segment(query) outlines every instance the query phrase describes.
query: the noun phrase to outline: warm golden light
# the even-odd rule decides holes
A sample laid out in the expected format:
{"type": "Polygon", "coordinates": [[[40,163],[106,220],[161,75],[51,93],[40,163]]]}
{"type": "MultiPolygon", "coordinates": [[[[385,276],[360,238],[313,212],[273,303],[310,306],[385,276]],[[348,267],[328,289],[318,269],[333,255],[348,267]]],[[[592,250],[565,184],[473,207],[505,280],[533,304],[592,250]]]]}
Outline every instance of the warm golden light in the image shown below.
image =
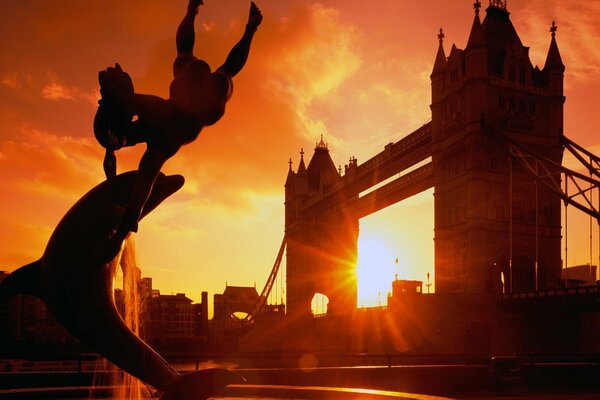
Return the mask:
{"type": "Polygon", "coordinates": [[[392,250],[383,239],[376,236],[360,235],[358,242],[358,258],[357,267],[358,289],[358,307],[366,306],[364,307],[383,305],[387,304],[387,295],[391,290],[391,283],[394,278],[395,268],[395,256],[392,250]]]}
{"type": "MultiPolygon", "coordinates": [[[[259,4],[267,15],[245,69],[235,79],[235,92],[222,121],[206,129],[195,143],[187,146],[163,168],[167,174],[184,174],[185,187],[139,224],[138,247],[143,276],[151,276],[162,292],[184,292],[196,302],[201,292],[220,293],[226,280],[234,278],[243,285],[262,284],[267,278],[284,230],[283,186],[290,158],[304,146],[306,163],[313,152],[306,147],[325,132],[336,166],[355,156],[361,164],[391,142],[395,142],[431,118],[431,73],[438,45],[436,34],[444,26],[446,53],[454,42],[461,49],[466,45],[474,17],[471,2],[459,7],[452,2],[433,1],[435,13],[424,13],[419,2],[372,1],[366,14],[362,2],[319,2],[291,0],[286,2],[266,1],[259,4]],[[397,23],[399,15],[412,23],[397,23]]],[[[38,258],[59,218],[85,192],[102,180],[102,150],[93,137],[92,123],[99,99],[97,71],[117,61],[132,74],[137,92],[168,96],[175,45],[175,30],[183,9],[166,2],[148,1],[140,8],[129,2],[82,2],[74,18],[61,7],[34,7],[23,13],[21,2],[8,2],[1,25],[6,51],[0,62],[0,214],[0,264],[9,272],[38,258]],[[119,15],[123,23],[105,30],[106,15],[119,15]]],[[[564,131],[568,137],[597,153],[599,144],[595,131],[600,81],[593,66],[600,62],[600,51],[588,44],[598,41],[596,2],[582,2],[573,8],[569,2],[510,2],[510,12],[524,45],[530,47],[533,64],[543,67],[550,40],[547,24],[558,16],[578,24],[561,24],[557,37],[566,71],[564,131]]],[[[433,195],[428,191],[374,216],[379,225],[368,231],[361,225],[361,243],[378,231],[383,239],[382,261],[370,262],[369,249],[359,249],[359,305],[377,305],[380,291],[383,303],[399,256],[399,278],[426,281],[428,272],[433,283],[433,195]]],[[[224,61],[227,51],[243,29],[248,5],[242,2],[208,2],[199,15],[197,52],[215,69],[224,61]]],[[[568,265],[598,261],[598,245],[595,231],[590,258],[587,218],[569,208],[568,265]]],[[[142,148],[125,149],[119,161],[120,172],[137,168],[142,148]]]]}

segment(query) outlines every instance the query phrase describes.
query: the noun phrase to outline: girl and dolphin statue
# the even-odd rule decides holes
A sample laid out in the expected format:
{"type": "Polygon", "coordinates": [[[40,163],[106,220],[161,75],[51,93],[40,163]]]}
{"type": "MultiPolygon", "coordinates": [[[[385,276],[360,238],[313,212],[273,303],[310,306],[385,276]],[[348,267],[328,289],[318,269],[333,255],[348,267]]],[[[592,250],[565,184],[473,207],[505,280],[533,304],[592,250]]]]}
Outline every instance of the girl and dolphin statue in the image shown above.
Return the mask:
{"type": "MultiPolygon", "coordinates": [[[[99,262],[98,254],[110,236],[119,220],[129,200],[137,179],[137,171],[130,171],[103,182],[84,195],[65,215],[55,229],[41,258],[9,274],[0,285],[0,299],[19,294],[31,294],[43,300],[56,318],[65,328],[82,342],[120,368],[165,394],[160,398],[167,400],[194,400],[206,398],[220,388],[230,383],[242,383],[244,379],[235,373],[219,369],[205,370],[188,374],[179,374],[154,350],[128,328],[118,312],[114,302],[113,289],[114,275],[118,262],[99,262]]],[[[166,176],[160,172],[141,216],[145,216],[164,200],[182,187],[184,180],[180,175],[166,176]]],[[[118,252],[111,256],[118,257],[118,252]]]]}
{"type": "Polygon", "coordinates": [[[186,374],[179,374],[154,350],[128,328],[116,309],[113,293],[114,276],[123,242],[129,232],[137,230],[137,222],[183,186],[184,180],[181,175],[165,176],[160,170],[164,162],[175,154],[181,146],[194,140],[202,128],[213,124],[221,118],[232,91],[232,79],[245,65],[253,35],[262,21],[262,14],[255,4],[251,3],[248,21],[243,37],[232,49],[224,64],[211,73],[209,65],[193,55],[195,17],[204,0],[189,0],[187,11],[178,29],[176,37],[178,55],[173,65],[174,75],[169,99],[134,93],[130,77],[117,65],[99,73],[102,98],[94,122],[94,132],[100,144],[106,148],[104,168],[107,179],[84,195],[67,213],[56,227],[41,258],[10,273],[0,285],[0,300],[19,294],[31,294],[43,300],[59,322],[79,340],[120,368],[163,393],[161,400],[198,400],[207,398],[227,384],[245,382],[241,375],[222,369],[209,369],[186,374]],[[148,144],[138,170],[116,175],[115,150],[143,142],[148,144]]]}

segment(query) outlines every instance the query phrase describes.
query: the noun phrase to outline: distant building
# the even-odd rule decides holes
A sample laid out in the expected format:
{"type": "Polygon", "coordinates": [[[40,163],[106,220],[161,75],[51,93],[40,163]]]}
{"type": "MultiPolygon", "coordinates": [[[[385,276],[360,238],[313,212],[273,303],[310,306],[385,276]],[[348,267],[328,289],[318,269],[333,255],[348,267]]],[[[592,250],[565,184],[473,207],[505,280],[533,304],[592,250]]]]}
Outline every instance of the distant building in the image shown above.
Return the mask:
{"type": "Polygon", "coordinates": [[[212,348],[226,351],[237,350],[240,337],[250,329],[250,325],[245,323],[244,319],[247,315],[252,313],[258,302],[260,297],[255,287],[231,286],[227,285],[223,293],[214,295],[214,313],[213,318],[210,322],[210,333],[211,331],[210,343],[212,348]]]}
{"type": "Polygon", "coordinates": [[[416,295],[422,294],[423,282],[415,280],[399,280],[397,279],[392,282],[392,292],[388,296],[388,306],[392,306],[395,302],[399,301],[407,296],[416,295]]]}
{"type": "Polygon", "coordinates": [[[242,318],[253,311],[259,299],[259,295],[255,287],[231,286],[226,285],[225,291],[221,294],[214,294],[214,312],[213,321],[219,321],[221,320],[226,321],[235,315],[242,318]]]}
{"type": "MultiPolygon", "coordinates": [[[[41,300],[31,295],[18,295],[4,301],[0,302],[0,342],[8,345],[16,343],[31,344],[54,344],[77,343],[77,340],[65,330],[62,326],[54,317],[41,300]]],[[[0,271],[0,282],[9,274],[4,271],[0,271]]]]}
{"type": "MultiPolygon", "coordinates": [[[[185,350],[200,349],[208,337],[208,293],[202,292],[202,303],[196,305],[183,293],[172,295],[161,295],[159,290],[152,288],[152,278],[137,276],[140,303],[140,336],[161,350],[185,350]]],[[[77,340],[55,319],[42,300],[30,295],[20,295],[0,302],[0,347],[8,348],[12,345],[21,343],[26,346],[38,346],[61,344],[78,344],[77,340]]],[[[123,289],[116,288],[114,293],[115,303],[118,310],[123,315],[125,303],[123,289]]],[[[7,272],[0,271],[0,282],[7,276],[7,272]]],[[[60,351],[59,347],[54,349],[60,351]]]]}
{"type": "Polygon", "coordinates": [[[569,287],[576,286],[581,286],[596,285],[598,279],[597,266],[595,265],[586,264],[569,267],[562,269],[561,274],[561,278],[565,285],[569,287]]]}
{"type": "Polygon", "coordinates": [[[146,335],[149,341],[165,344],[189,341],[193,340],[195,331],[195,308],[191,300],[184,293],[179,293],[175,295],[161,295],[147,300],[146,310],[148,319],[146,335]]]}
{"type": "Polygon", "coordinates": [[[152,278],[141,278],[140,286],[143,314],[141,331],[143,338],[162,350],[190,350],[197,347],[206,341],[208,334],[207,312],[208,308],[207,293],[202,292],[202,303],[195,305],[183,292],[175,295],[164,295],[152,287],[152,278]]]}

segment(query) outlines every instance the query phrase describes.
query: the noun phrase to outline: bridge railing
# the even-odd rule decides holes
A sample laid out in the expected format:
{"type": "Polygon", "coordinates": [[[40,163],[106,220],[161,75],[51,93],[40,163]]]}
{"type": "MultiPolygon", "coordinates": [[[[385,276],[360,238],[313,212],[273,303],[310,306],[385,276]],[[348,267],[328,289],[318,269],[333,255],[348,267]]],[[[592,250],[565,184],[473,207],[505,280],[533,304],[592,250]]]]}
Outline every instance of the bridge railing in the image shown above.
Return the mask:
{"type": "Polygon", "coordinates": [[[550,289],[526,292],[508,293],[500,294],[499,297],[502,300],[527,299],[538,298],[573,296],[595,294],[600,294],[600,284],[598,285],[583,286],[568,288],[562,288],[550,289]]]}
{"type": "Polygon", "coordinates": [[[401,139],[397,142],[386,146],[384,150],[358,166],[357,165],[356,176],[352,179],[357,179],[363,175],[371,172],[375,169],[378,168],[388,160],[399,155],[407,153],[416,146],[427,142],[431,140],[431,123],[426,123],[417,130],[401,139]]]}

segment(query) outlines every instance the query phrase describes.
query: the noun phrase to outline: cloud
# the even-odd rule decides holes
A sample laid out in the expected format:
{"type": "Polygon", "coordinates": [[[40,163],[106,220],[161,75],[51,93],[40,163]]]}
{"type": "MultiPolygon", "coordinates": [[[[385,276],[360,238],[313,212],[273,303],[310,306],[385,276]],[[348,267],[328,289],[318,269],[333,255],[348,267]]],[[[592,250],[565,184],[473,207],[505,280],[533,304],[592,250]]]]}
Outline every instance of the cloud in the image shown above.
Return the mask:
{"type": "Polygon", "coordinates": [[[11,89],[15,90],[20,88],[20,84],[18,80],[18,73],[14,72],[10,73],[6,73],[0,80],[0,84],[1,84],[11,89]]]}
{"type": "Polygon", "coordinates": [[[24,125],[20,130],[19,141],[8,141],[0,142],[0,153],[4,154],[0,162],[0,187],[8,192],[16,187],[26,195],[30,196],[35,194],[48,199],[71,199],[75,196],[82,193],[102,179],[102,151],[92,138],[75,138],[53,134],[24,125]]]}
{"type": "Polygon", "coordinates": [[[327,130],[326,124],[312,108],[315,101],[326,99],[335,101],[335,92],[359,70],[362,62],[358,49],[360,34],[356,28],[342,20],[338,10],[315,4],[302,10],[292,18],[280,20],[276,37],[279,43],[285,43],[285,46],[275,47],[268,56],[268,78],[266,86],[270,92],[287,100],[297,116],[298,129],[302,131],[305,138],[312,141],[327,130]]]}
{"type": "Polygon", "coordinates": [[[42,97],[46,100],[57,101],[66,100],[71,101],[84,100],[90,103],[94,106],[97,106],[97,102],[100,97],[97,90],[86,90],[73,86],[67,86],[61,83],[57,75],[51,72],[47,72],[50,80],[42,89],[42,97]]]}
{"type": "Polygon", "coordinates": [[[573,7],[571,3],[558,0],[533,0],[525,3],[522,9],[515,13],[515,22],[523,39],[525,45],[531,47],[531,58],[534,64],[538,64],[542,68],[545,62],[550,42],[550,36],[549,29],[554,19],[558,27],[556,38],[563,61],[567,67],[569,76],[576,80],[583,81],[591,81],[596,79],[597,71],[600,66],[600,50],[597,45],[597,39],[600,35],[600,26],[597,21],[600,14],[600,2],[582,2],[573,7]]]}
{"type": "Polygon", "coordinates": [[[0,262],[3,268],[13,268],[32,261],[41,255],[52,230],[66,211],[86,192],[104,179],[102,168],[102,151],[92,138],[77,138],[62,136],[24,125],[19,128],[18,141],[12,140],[0,141],[0,192],[0,207],[3,211],[0,216],[0,226],[3,232],[9,232],[0,243],[0,262]]]}

